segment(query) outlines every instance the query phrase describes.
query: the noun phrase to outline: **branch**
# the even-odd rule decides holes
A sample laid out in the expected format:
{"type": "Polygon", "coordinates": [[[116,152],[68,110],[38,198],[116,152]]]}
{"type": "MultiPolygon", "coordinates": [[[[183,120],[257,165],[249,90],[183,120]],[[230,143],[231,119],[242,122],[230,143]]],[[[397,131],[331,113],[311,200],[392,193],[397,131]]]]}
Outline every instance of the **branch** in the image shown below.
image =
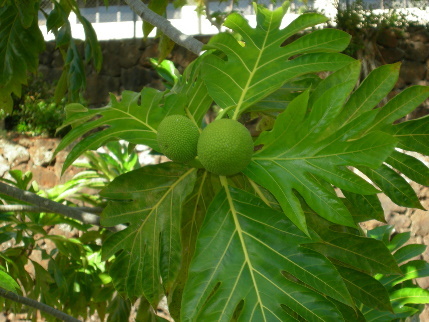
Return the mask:
{"type": "Polygon", "coordinates": [[[43,303],[37,301],[17,294],[6,290],[0,287],[0,296],[13,301],[19,303],[29,306],[44,312],[53,316],[61,320],[68,322],[79,322],[81,321],[65,313],[43,303]]]}
{"type": "MultiPolygon", "coordinates": [[[[57,202],[39,196],[31,192],[22,190],[7,184],[0,182],[0,192],[6,195],[24,202],[29,203],[36,206],[46,212],[61,214],[68,217],[75,219],[81,222],[86,224],[90,224],[100,226],[100,216],[88,212],[84,210],[80,210],[79,208],[69,207],[57,202]]],[[[118,231],[123,229],[125,227],[123,225],[119,225],[112,228],[111,230],[118,231]]]]}
{"type": "Polygon", "coordinates": [[[186,48],[195,54],[199,55],[202,49],[203,43],[194,38],[190,36],[186,36],[176,28],[165,18],[157,14],[151,10],[140,0],[125,0],[125,1],[135,13],[143,19],[143,20],[148,22],[157,28],[161,31],[172,40],[176,43],[186,48]]]}
{"type": "MultiPolygon", "coordinates": [[[[28,205],[0,205],[0,212],[46,212],[46,209],[38,206],[28,205]]],[[[99,214],[102,212],[103,208],[95,207],[76,207],[72,208],[75,209],[79,210],[83,212],[86,212],[94,214],[99,214]]]]}

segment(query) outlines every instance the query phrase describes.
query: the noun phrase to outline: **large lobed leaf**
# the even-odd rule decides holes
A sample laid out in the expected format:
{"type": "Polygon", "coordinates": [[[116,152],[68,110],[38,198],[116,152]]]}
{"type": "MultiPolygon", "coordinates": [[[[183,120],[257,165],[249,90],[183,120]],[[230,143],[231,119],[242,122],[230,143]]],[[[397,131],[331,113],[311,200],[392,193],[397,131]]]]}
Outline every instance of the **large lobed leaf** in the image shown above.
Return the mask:
{"type": "Polygon", "coordinates": [[[155,308],[162,295],[169,292],[180,268],[181,258],[181,210],[183,202],[192,191],[196,178],[196,169],[170,162],[153,166],[147,166],[127,173],[118,177],[106,188],[102,191],[101,195],[112,200],[102,214],[101,223],[108,227],[120,224],[128,224],[127,228],[112,235],[104,242],[102,250],[103,259],[108,259],[116,253],[116,257],[110,271],[116,289],[130,297],[139,297],[144,295],[155,308]]]}
{"type": "Polygon", "coordinates": [[[37,72],[38,61],[38,57],[45,47],[43,36],[38,26],[37,12],[38,6],[35,1],[30,1],[24,5],[19,0],[11,4],[0,7],[0,110],[4,110],[8,113],[12,111],[13,104],[11,94],[21,96],[21,86],[27,84],[27,72],[37,72]]]}
{"type": "Polygon", "coordinates": [[[140,93],[125,91],[122,94],[122,100],[118,101],[112,94],[110,105],[103,108],[88,110],[82,107],[83,111],[72,114],[62,126],[80,124],[72,129],[64,138],[57,147],[56,152],[57,153],[89,132],[102,127],[107,127],[101,131],[98,131],[86,137],[82,140],[78,142],[67,156],[63,167],[63,171],[68,167],[83,153],[88,150],[96,149],[109,140],[115,139],[116,140],[122,139],[135,144],[144,144],[158,150],[156,138],[156,128],[159,123],[166,112],[159,105],[163,93],[151,88],[146,88],[140,93]]]}
{"type": "Polygon", "coordinates": [[[321,321],[341,320],[342,316],[336,305],[321,294],[327,295],[333,299],[348,306],[354,305],[341,276],[327,258],[313,251],[300,247],[300,244],[312,241],[280,213],[270,208],[260,199],[241,190],[227,186],[224,179],[224,188],[214,199],[208,210],[197,241],[196,252],[190,268],[188,281],[185,288],[182,306],[182,321],[229,321],[234,317],[239,321],[294,321],[297,316],[308,320],[321,321]]]}
{"type": "Polygon", "coordinates": [[[357,113],[357,117],[340,128],[332,129],[331,124],[341,117],[344,105],[354,87],[360,72],[359,62],[353,62],[331,75],[319,84],[311,95],[306,91],[292,101],[284,113],[279,115],[272,131],[263,133],[254,144],[262,145],[262,149],[255,153],[249,166],[243,172],[255,181],[269,190],[275,195],[286,215],[303,231],[307,231],[305,217],[296,193],[302,196],[308,205],[321,216],[334,223],[354,227],[354,220],[347,207],[336,194],[331,185],[356,194],[370,195],[378,192],[373,186],[345,167],[350,166],[365,166],[376,169],[392,152],[396,142],[392,136],[377,130],[364,136],[358,137],[374,121],[375,113],[363,111],[357,113]],[[357,139],[350,140],[357,135],[357,139]]]}
{"type": "Polygon", "coordinates": [[[279,88],[287,81],[307,73],[338,69],[351,61],[350,57],[335,53],[346,49],[351,36],[339,30],[331,29],[318,30],[302,37],[287,45],[282,46],[283,42],[298,32],[308,28],[327,21],[325,16],[313,13],[303,14],[283,29],[278,29],[287,10],[287,5],[282,6],[273,12],[259,5],[255,5],[257,24],[256,28],[251,28],[247,20],[242,16],[236,13],[229,15],[225,21],[224,25],[236,32],[243,38],[243,44],[239,43],[230,33],[221,33],[213,37],[205,48],[219,50],[227,56],[226,60],[215,54],[207,55],[203,61],[203,70],[202,75],[210,95],[219,106],[227,111],[235,109],[235,118],[248,107],[262,99],[279,88]]]}

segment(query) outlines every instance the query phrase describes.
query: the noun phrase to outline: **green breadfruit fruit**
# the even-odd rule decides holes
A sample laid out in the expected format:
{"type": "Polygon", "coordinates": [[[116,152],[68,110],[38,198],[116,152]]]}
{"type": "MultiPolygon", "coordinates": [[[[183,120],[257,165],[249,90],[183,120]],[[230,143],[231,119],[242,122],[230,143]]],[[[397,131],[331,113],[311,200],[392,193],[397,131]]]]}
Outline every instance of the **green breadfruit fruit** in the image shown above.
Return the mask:
{"type": "Polygon", "coordinates": [[[253,152],[253,141],[249,132],[245,126],[235,120],[227,119],[220,119],[211,123],[202,131],[198,143],[198,158],[202,165],[209,171],[216,174],[226,176],[235,174],[242,171],[250,163],[253,152]]]}
{"type": "Polygon", "coordinates": [[[158,143],[163,154],[173,161],[182,163],[191,161],[197,156],[197,147],[198,139],[200,134],[197,126],[188,118],[182,115],[170,115],[162,120],[158,127],[157,138],[158,143]]]}

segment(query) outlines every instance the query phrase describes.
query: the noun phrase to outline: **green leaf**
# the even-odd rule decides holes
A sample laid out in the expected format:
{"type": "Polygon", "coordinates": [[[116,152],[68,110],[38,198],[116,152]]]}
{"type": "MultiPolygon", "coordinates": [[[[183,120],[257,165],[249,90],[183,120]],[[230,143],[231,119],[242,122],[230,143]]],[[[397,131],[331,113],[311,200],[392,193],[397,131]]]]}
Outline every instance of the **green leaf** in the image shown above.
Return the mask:
{"type": "Polygon", "coordinates": [[[21,23],[24,28],[30,28],[32,24],[37,15],[37,1],[33,0],[15,0],[15,5],[16,5],[20,15],[21,23]]]}
{"type": "Polygon", "coordinates": [[[4,271],[2,266],[0,266],[0,287],[8,291],[15,293],[21,293],[21,289],[17,282],[8,274],[4,271]]]}
{"type": "Polygon", "coordinates": [[[398,148],[410,151],[415,151],[421,153],[425,155],[429,155],[429,115],[415,120],[408,121],[394,125],[388,130],[390,134],[391,132],[399,141],[398,148]]]}
{"type": "Polygon", "coordinates": [[[94,29],[93,28],[91,23],[82,15],[78,14],[77,16],[82,24],[85,34],[85,57],[86,63],[92,59],[93,59],[94,64],[96,71],[100,71],[102,66],[102,62],[103,60],[101,47],[94,29]]]}
{"type": "MultiPolygon", "coordinates": [[[[148,8],[157,14],[162,16],[165,12],[168,4],[170,2],[167,0],[151,0],[147,6],[148,8]]],[[[143,21],[142,29],[143,31],[143,35],[145,39],[146,39],[154,28],[154,26],[146,21],[144,19],[143,21]]]]}
{"type": "Polygon", "coordinates": [[[246,192],[227,186],[225,178],[222,178],[224,187],[212,202],[208,210],[197,241],[196,252],[192,261],[182,303],[182,321],[229,321],[235,315],[238,321],[292,321],[290,311],[308,320],[327,321],[341,319],[341,315],[333,304],[318,292],[325,294],[346,303],[351,304],[348,293],[341,278],[333,265],[324,257],[300,247],[301,243],[310,241],[308,237],[287,220],[282,213],[269,208],[262,200],[246,192]]]}
{"type": "Polygon", "coordinates": [[[357,301],[371,308],[383,311],[393,311],[392,307],[390,303],[389,295],[385,287],[378,281],[371,276],[355,270],[340,266],[337,266],[337,269],[343,278],[350,293],[357,301]]]}
{"type": "Polygon", "coordinates": [[[180,269],[169,306],[169,311],[172,317],[178,320],[180,316],[181,305],[183,292],[188,275],[188,271],[190,263],[195,251],[197,237],[209,205],[214,198],[215,192],[212,184],[212,180],[215,180],[215,176],[204,170],[198,177],[193,191],[188,197],[184,203],[183,207],[181,228],[182,254],[182,260],[180,269]]]}
{"type": "Polygon", "coordinates": [[[126,321],[128,322],[131,311],[131,304],[129,300],[125,299],[123,299],[119,294],[114,297],[112,301],[111,300],[107,309],[108,315],[107,322],[126,321]]]}
{"type": "MultiPolygon", "coordinates": [[[[418,278],[425,277],[429,276],[429,263],[426,262],[422,260],[412,260],[414,261],[410,261],[405,264],[400,266],[403,276],[400,276],[395,279],[389,283],[389,286],[393,287],[394,286],[405,281],[412,280],[418,278]]],[[[417,246],[421,246],[419,245],[414,245],[417,246]]]]}
{"type": "Polygon", "coordinates": [[[406,207],[413,208],[424,209],[419,200],[414,190],[401,175],[396,172],[392,169],[385,165],[381,165],[378,169],[372,169],[365,167],[356,167],[364,174],[382,190],[392,201],[398,205],[406,207]]]}
{"type": "Polygon", "coordinates": [[[103,259],[107,259],[121,251],[117,256],[109,272],[118,291],[125,293],[129,297],[138,297],[143,294],[155,308],[164,292],[168,293],[176,277],[181,261],[181,239],[180,235],[181,207],[188,194],[192,192],[196,177],[196,169],[170,162],[152,166],[148,166],[129,172],[118,177],[106,188],[101,192],[102,196],[112,200],[103,212],[101,220],[102,225],[108,227],[120,224],[129,224],[127,228],[108,237],[102,247],[102,253],[103,259]]]}
{"type": "Polygon", "coordinates": [[[79,97],[79,91],[85,87],[86,83],[86,78],[84,65],[81,57],[75,42],[71,37],[68,49],[66,55],[64,64],[64,68],[68,71],[68,90],[70,94],[73,101],[78,101],[79,97]]]}
{"type": "Polygon", "coordinates": [[[316,75],[308,74],[303,76],[296,78],[291,81],[286,83],[281,87],[274,92],[257,102],[251,106],[245,111],[250,112],[261,112],[265,114],[272,115],[276,115],[284,111],[289,103],[302,92],[310,88],[315,88],[320,83],[321,79],[316,75]]]}
{"type": "Polygon", "coordinates": [[[342,191],[346,199],[345,203],[353,217],[354,221],[357,223],[373,219],[377,220],[381,222],[385,222],[384,213],[381,203],[379,199],[376,195],[365,195],[357,194],[343,190],[342,191]]]}
{"type": "Polygon", "coordinates": [[[375,128],[379,128],[385,126],[391,126],[392,123],[397,120],[413,111],[414,109],[426,100],[429,96],[429,86],[411,86],[406,89],[402,91],[381,108],[378,109],[378,113],[375,121],[373,125],[366,131],[368,132],[375,128]]]}
{"type": "Polygon", "coordinates": [[[396,63],[384,65],[372,71],[364,80],[357,90],[351,95],[344,108],[335,122],[334,127],[350,123],[354,119],[363,113],[371,110],[378,105],[381,100],[388,95],[393,88],[399,76],[400,63],[396,63]]]}
{"type": "Polygon", "coordinates": [[[176,83],[170,93],[166,94],[165,104],[179,110],[184,111],[189,118],[194,120],[197,126],[201,127],[202,120],[211,105],[213,101],[209,94],[205,85],[200,76],[201,68],[201,59],[204,58],[204,54],[202,56],[190,64],[185,70],[183,75],[176,83]]]}
{"type": "Polygon", "coordinates": [[[420,255],[426,250],[427,246],[422,244],[411,244],[403,247],[397,250],[393,255],[396,261],[399,263],[412,259],[412,258],[420,255]]]}
{"type": "Polygon", "coordinates": [[[391,155],[386,161],[387,163],[410,179],[422,185],[429,186],[429,168],[422,162],[416,158],[406,154],[394,151],[391,155]]]}
{"type": "Polygon", "coordinates": [[[83,153],[88,150],[94,150],[101,146],[107,141],[111,139],[122,139],[135,144],[144,144],[149,146],[156,150],[159,150],[156,138],[156,129],[166,111],[158,106],[163,94],[163,93],[151,88],[144,88],[141,93],[126,91],[122,92],[122,99],[119,103],[113,94],[111,97],[111,104],[103,108],[94,109],[79,113],[75,113],[66,120],[63,126],[72,125],[80,122],[85,123],[72,129],[63,139],[58,146],[55,153],[57,153],[87,133],[102,126],[109,126],[103,130],[93,133],[77,143],[68,155],[63,167],[63,171],[68,167],[83,153]],[[96,115],[100,117],[93,120],[96,115]]]}
{"type": "Polygon", "coordinates": [[[429,291],[425,289],[418,287],[411,287],[407,288],[402,288],[392,292],[390,296],[391,301],[397,305],[401,305],[402,306],[406,304],[425,304],[429,303],[429,291]]]}
{"type": "Polygon", "coordinates": [[[312,13],[301,15],[284,29],[279,29],[283,17],[288,9],[286,4],[272,12],[260,5],[255,6],[257,24],[256,28],[251,28],[247,20],[242,16],[236,13],[230,14],[225,21],[224,25],[242,36],[244,45],[240,44],[230,33],[221,33],[212,37],[208,44],[204,48],[219,50],[228,56],[226,61],[214,54],[207,55],[203,62],[203,71],[202,75],[211,96],[220,107],[228,111],[235,108],[235,118],[247,108],[278,89],[287,81],[304,74],[327,70],[336,70],[353,60],[349,57],[334,53],[341,51],[347,47],[351,36],[339,30],[331,29],[318,30],[300,38],[287,45],[282,46],[284,41],[303,29],[328,21],[323,15],[312,13]],[[291,56],[300,56],[291,60],[291,56]],[[324,54],[328,52],[332,54],[324,54]]]}
{"type": "Polygon", "coordinates": [[[45,43],[41,32],[38,26],[37,11],[33,9],[35,4],[27,10],[20,4],[18,8],[13,4],[0,7],[0,101],[0,109],[3,109],[7,113],[11,112],[13,102],[11,96],[12,93],[21,97],[21,86],[27,84],[27,72],[37,72],[39,54],[45,49],[45,43]]]}
{"type": "Polygon", "coordinates": [[[305,244],[303,246],[319,252],[325,256],[340,262],[342,266],[350,267],[354,269],[359,270],[368,274],[373,275],[377,273],[390,274],[402,274],[395,260],[383,242],[372,238],[362,237],[347,233],[337,232],[332,230],[328,231],[324,231],[321,230],[317,231],[321,236],[321,240],[317,243],[305,244]]]}
{"type": "MultiPolygon", "coordinates": [[[[291,102],[286,110],[278,116],[272,131],[262,133],[254,145],[263,145],[261,150],[257,151],[248,167],[244,170],[245,174],[275,195],[286,215],[302,230],[306,232],[305,216],[295,193],[299,193],[310,207],[323,217],[338,224],[354,227],[354,221],[348,209],[334,191],[331,185],[354,193],[366,195],[378,193],[377,189],[345,167],[363,164],[373,168],[378,167],[392,152],[396,140],[389,135],[381,132],[373,132],[356,140],[349,140],[351,132],[358,133],[364,130],[360,125],[362,121],[361,116],[335,132],[329,127],[341,111],[345,102],[353,88],[359,75],[359,63],[354,62],[332,74],[318,85],[311,95],[306,91],[291,102]]],[[[365,119],[364,124],[369,125],[372,119],[367,112],[361,115],[365,119]]]]}
{"type": "MultiPolygon", "coordinates": [[[[389,242],[387,245],[390,251],[394,251],[399,249],[402,246],[409,240],[411,236],[411,232],[408,231],[408,232],[399,233],[393,236],[393,237],[389,242]]],[[[398,261],[398,259],[394,254],[395,259],[398,261]]]]}

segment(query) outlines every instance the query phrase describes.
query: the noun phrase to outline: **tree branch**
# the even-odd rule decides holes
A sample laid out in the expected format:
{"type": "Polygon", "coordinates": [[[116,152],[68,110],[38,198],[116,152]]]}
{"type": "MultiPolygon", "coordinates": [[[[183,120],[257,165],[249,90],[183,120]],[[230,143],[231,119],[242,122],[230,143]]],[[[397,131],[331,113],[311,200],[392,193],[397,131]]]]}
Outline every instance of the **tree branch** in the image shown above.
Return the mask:
{"type": "MultiPolygon", "coordinates": [[[[84,210],[80,210],[79,208],[69,207],[62,204],[39,196],[31,192],[22,190],[7,184],[0,182],[0,192],[6,195],[24,202],[29,203],[36,206],[40,209],[46,212],[61,214],[68,217],[75,219],[81,222],[86,224],[90,224],[100,226],[100,216],[90,213],[84,210]]],[[[121,230],[126,226],[120,225],[111,228],[111,230],[117,231],[121,230]]]]}
{"type": "Polygon", "coordinates": [[[79,322],[81,321],[65,313],[43,303],[37,301],[17,294],[6,290],[0,287],[0,296],[13,301],[19,303],[29,306],[44,312],[64,321],[69,322],[79,322]]]}
{"type": "Polygon", "coordinates": [[[186,36],[171,24],[168,20],[152,11],[140,0],[125,0],[125,1],[135,13],[139,16],[144,20],[148,22],[157,28],[161,31],[168,37],[176,43],[186,48],[192,52],[198,55],[202,49],[203,43],[194,38],[190,36],[186,36]]]}
{"type": "MultiPolygon", "coordinates": [[[[46,209],[38,206],[28,205],[0,205],[0,212],[46,212],[46,209]]],[[[95,214],[99,214],[102,212],[103,208],[95,207],[75,207],[72,209],[76,209],[81,211],[84,212],[95,214]]]]}

